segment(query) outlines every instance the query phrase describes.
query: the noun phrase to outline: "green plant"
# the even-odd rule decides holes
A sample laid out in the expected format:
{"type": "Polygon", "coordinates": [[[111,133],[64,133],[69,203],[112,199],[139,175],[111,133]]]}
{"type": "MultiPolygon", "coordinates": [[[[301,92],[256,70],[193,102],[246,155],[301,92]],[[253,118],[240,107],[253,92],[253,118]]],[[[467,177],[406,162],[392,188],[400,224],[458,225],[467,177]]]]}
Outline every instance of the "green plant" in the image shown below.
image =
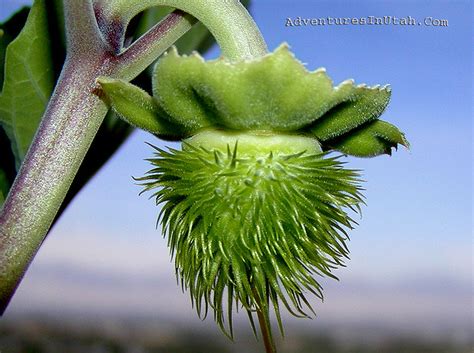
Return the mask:
{"type": "MultiPolygon", "coordinates": [[[[21,22],[25,21],[26,9],[4,24],[0,49],[5,53],[3,87],[0,97],[0,120],[4,134],[1,144],[6,156],[0,162],[0,197],[5,199],[0,217],[0,305],[4,309],[60,209],[101,165],[127,135],[131,128],[109,115],[103,123],[109,107],[127,122],[163,138],[183,140],[183,150],[156,151],[152,170],[140,180],[163,206],[160,216],[183,286],[189,290],[198,311],[205,316],[209,305],[219,326],[232,336],[232,301],[246,308],[253,327],[253,312],[257,313],[267,351],[275,351],[271,336],[269,306],[273,306],[281,329],[279,301],[296,315],[306,316],[304,290],[322,296],[321,288],[314,275],[333,276],[330,271],[341,263],[348,252],[345,242],[348,230],[354,223],[346,210],[357,211],[362,200],[360,182],[356,171],[345,169],[338,156],[331,155],[331,150],[366,158],[389,152],[399,144],[408,145],[398,128],[378,119],[391,98],[389,87],[367,87],[348,80],[335,87],[323,69],[310,73],[296,60],[285,44],[269,54],[257,27],[242,5],[238,1],[127,0],[64,1],[64,10],[59,3],[36,0],[21,31],[21,22]],[[195,24],[196,18],[207,27],[220,45],[224,57],[206,63],[198,54],[180,57],[175,49],[160,60],[153,72],[153,97],[146,93],[147,76],[143,75],[135,82],[143,87],[129,83],[195,24]],[[169,6],[177,9],[127,47],[126,35],[133,30],[130,20],[146,9],[134,31],[143,33],[147,23],[163,16],[167,12],[146,10],[153,6],[169,6]],[[54,35],[66,38],[66,58],[53,93],[48,102],[61,60],[50,53],[54,35]],[[87,152],[102,151],[98,160],[87,165],[87,152]],[[111,136],[119,142],[103,151],[104,140],[111,136]],[[228,331],[224,322],[224,292],[227,296],[228,331]],[[66,34],[51,29],[59,29],[64,15],[66,34]],[[88,168],[80,169],[84,157],[88,168]],[[30,105],[21,103],[29,95],[30,105]]],[[[190,37],[181,40],[181,49],[187,53],[193,46],[208,43],[207,31],[199,26],[190,37]]]]}

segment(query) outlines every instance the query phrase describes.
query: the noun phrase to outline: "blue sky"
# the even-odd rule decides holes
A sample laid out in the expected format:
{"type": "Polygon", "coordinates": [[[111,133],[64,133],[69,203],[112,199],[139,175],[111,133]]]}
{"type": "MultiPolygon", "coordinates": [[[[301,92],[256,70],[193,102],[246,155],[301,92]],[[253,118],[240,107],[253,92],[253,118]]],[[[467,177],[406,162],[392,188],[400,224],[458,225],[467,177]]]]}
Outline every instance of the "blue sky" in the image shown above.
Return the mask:
{"type": "MultiPolygon", "coordinates": [[[[469,1],[283,1],[255,0],[252,12],[271,50],[284,41],[289,43],[296,55],[311,71],[323,65],[336,84],[351,77],[358,83],[391,84],[393,92],[391,102],[383,118],[403,129],[412,146],[409,151],[402,148],[391,157],[385,156],[374,159],[348,158],[350,166],[363,170],[367,201],[360,224],[351,234],[351,259],[345,268],[336,272],[341,282],[327,282],[326,303],[316,305],[321,320],[378,320],[399,325],[440,322],[465,325],[471,320],[472,240],[472,6],[469,1]],[[449,20],[449,27],[416,26],[323,26],[285,27],[286,18],[389,16],[412,17],[421,22],[427,17],[449,20]]],[[[12,303],[10,313],[49,308],[119,311],[128,307],[131,312],[152,312],[200,322],[191,311],[187,296],[177,287],[164,240],[154,226],[158,211],[146,196],[138,196],[140,189],[130,177],[142,175],[149,167],[145,161],[152,153],[145,141],[163,146],[170,145],[142,132],[136,132],[105,167],[78,196],[51,233],[31,268],[12,303]]],[[[17,2],[7,0],[0,13],[2,18],[17,2]]],[[[219,51],[215,48],[207,57],[216,57],[219,51]]]]}

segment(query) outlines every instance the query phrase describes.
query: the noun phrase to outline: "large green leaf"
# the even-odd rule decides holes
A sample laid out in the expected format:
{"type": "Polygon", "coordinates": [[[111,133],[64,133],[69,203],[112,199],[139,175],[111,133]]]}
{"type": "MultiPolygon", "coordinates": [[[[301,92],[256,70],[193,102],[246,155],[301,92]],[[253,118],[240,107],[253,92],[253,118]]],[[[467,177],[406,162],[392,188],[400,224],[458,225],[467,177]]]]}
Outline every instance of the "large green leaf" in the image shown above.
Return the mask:
{"type": "MultiPolygon", "coordinates": [[[[13,14],[5,23],[0,24],[0,88],[3,84],[6,49],[10,43],[20,32],[26,21],[29,10],[29,8],[25,7],[13,14]]],[[[14,156],[11,150],[11,144],[2,127],[0,125],[0,205],[1,205],[16,175],[14,156]]]]}
{"type": "Polygon", "coordinates": [[[18,37],[9,44],[6,50],[5,63],[5,74],[2,93],[0,95],[0,122],[10,140],[17,167],[19,166],[28,149],[48,101],[54,85],[54,78],[49,38],[46,6],[44,0],[36,0],[28,16],[27,22],[18,37]]]}
{"type": "Polygon", "coordinates": [[[28,15],[29,9],[28,7],[24,7],[18,11],[11,16],[5,23],[0,24],[0,86],[3,85],[6,48],[15,37],[19,34],[25,23],[28,15]]]}

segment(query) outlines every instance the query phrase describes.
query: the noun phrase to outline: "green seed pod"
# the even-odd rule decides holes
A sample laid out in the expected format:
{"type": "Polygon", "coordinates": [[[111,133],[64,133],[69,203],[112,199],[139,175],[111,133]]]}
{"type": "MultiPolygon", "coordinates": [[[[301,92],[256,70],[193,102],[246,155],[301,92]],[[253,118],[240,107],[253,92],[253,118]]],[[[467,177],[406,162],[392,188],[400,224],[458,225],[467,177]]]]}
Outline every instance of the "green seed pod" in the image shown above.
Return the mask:
{"type": "Polygon", "coordinates": [[[153,190],[157,204],[162,204],[160,219],[175,261],[176,269],[184,288],[190,291],[192,300],[200,315],[205,315],[209,306],[213,307],[215,320],[224,329],[224,316],[227,311],[230,333],[234,298],[237,305],[242,305],[250,314],[258,309],[268,319],[270,302],[278,318],[280,301],[294,315],[307,316],[305,305],[312,310],[304,295],[306,290],[322,298],[322,289],[314,275],[334,277],[331,272],[347,255],[346,232],[354,223],[345,211],[349,209],[357,210],[362,201],[358,173],[344,168],[338,158],[325,156],[315,139],[296,135],[272,135],[227,133],[222,131],[205,131],[185,141],[182,150],[157,150],[155,158],[150,160],[154,167],[143,180],[147,190],[153,190]]]}
{"type": "Polygon", "coordinates": [[[362,200],[360,181],[358,172],[344,168],[339,156],[329,154],[333,150],[359,157],[372,157],[382,154],[390,154],[393,147],[408,145],[403,133],[394,126],[378,119],[389,103],[391,91],[388,86],[355,85],[353,80],[346,80],[335,87],[323,68],[310,72],[295,58],[286,45],[282,45],[273,52],[257,59],[234,62],[221,58],[207,62],[197,54],[182,57],[173,49],[155,65],[153,96],[126,82],[107,78],[99,78],[105,98],[116,112],[135,125],[167,139],[184,139],[182,150],[157,150],[150,161],[154,167],[146,176],[140,179],[162,207],[159,217],[183,287],[188,290],[199,314],[204,317],[211,306],[215,320],[223,330],[232,334],[232,312],[234,305],[246,309],[253,326],[252,313],[256,312],[269,332],[269,314],[272,306],[282,330],[279,310],[281,302],[293,315],[306,317],[312,309],[304,294],[309,291],[322,299],[322,289],[317,276],[334,277],[331,270],[341,265],[348,252],[346,245],[347,232],[355,223],[348,212],[357,213],[362,200]]]}

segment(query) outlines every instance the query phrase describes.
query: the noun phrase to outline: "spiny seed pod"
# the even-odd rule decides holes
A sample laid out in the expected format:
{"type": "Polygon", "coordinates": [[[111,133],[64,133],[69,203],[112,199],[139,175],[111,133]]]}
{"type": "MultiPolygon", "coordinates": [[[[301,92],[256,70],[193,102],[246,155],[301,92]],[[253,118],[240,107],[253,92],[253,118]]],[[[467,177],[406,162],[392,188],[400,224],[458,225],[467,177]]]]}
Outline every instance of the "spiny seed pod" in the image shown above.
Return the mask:
{"type": "Polygon", "coordinates": [[[294,315],[306,317],[311,307],[305,296],[306,290],[322,298],[322,289],[317,280],[318,276],[334,277],[331,270],[341,265],[348,252],[346,244],[347,232],[355,223],[347,212],[359,212],[362,198],[358,172],[344,168],[339,156],[329,153],[333,150],[356,156],[369,157],[392,152],[390,148],[408,144],[403,134],[394,125],[378,120],[388,103],[391,91],[388,87],[357,85],[350,79],[335,87],[323,68],[309,73],[284,44],[274,52],[258,59],[232,63],[222,58],[207,62],[198,55],[179,56],[175,50],[161,59],[155,69],[153,98],[137,87],[122,81],[105,78],[99,80],[107,100],[115,111],[130,122],[161,137],[184,140],[182,150],[155,150],[155,157],[150,160],[154,168],[142,179],[146,191],[151,191],[162,208],[159,215],[183,288],[188,289],[199,314],[205,316],[210,306],[218,325],[232,336],[232,318],[233,304],[245,307],[253,326],[252,312],[256,312],[264,317],[264,324],[269,327],[269,313],[272,306],[282,330],[279,309],[281,303],[294,315]]]}
{"type": "Polygon", "coordinates": [[[215,320],[224,328],[224,301],[227,305],[228,321],[230,326],[234,299],[249,312],[259,310],[268,318],[270,301],[279,319],[279,301],[294,315],[308,316],[302,305],[310,306],[304,295],[305,289],[322,298],[321,287],[313,275],[325,275],[333,277],[331,270],[341,263],[347,254],[346,231],[354,223],[344,209],[357,209],[361,201],[359,181],[356,171],[344,169],[337,157],[324,158],[315,139],[298,136],[280,136],[249,134],[230,134],[223,132],[213,131],[199,134],[185,142],[182,151],[176,150],[164,151],[157,148],[156,157],[150,160],[155,167],[143,180],[147,189],[154,192],[157,204],[163,204],[160,217],[183,287],[190,291],[193,302],[200,314],[206,314],[208,304],[213,308],[215,320]],[[225,289],[228,296],[224,300],[225,289]]]}

